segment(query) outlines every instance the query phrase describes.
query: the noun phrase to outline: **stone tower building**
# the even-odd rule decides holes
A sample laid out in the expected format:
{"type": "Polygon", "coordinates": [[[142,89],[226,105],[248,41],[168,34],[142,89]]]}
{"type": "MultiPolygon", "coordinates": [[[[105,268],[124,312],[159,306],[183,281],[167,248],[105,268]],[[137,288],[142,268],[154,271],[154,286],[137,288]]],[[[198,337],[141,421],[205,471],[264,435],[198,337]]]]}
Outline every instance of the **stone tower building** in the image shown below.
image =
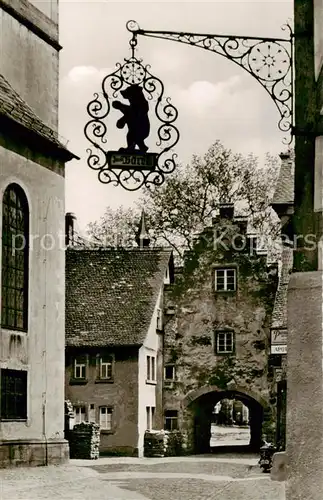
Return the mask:
{"type": "Polygon", "coordinates": [[[183,268],[175,276],[175,284],[169,288],[165,305],[164,373],[164,396],[165,428],[181,428],[188,434],[188,450],[195,452],[208,452],[211,434],[210,426],[215,405],[222,399],[240,400],[248,407],[251,435],[250,445],[255,449],[259,448],[263,431],[274,440],[274,409],[271,391],[271,375],[268,370],[271,318],[277,282],[277,267],[270,269],[267,265],[267,255],[256,249],[256,237],[247,235],[247,218],[234,216],[234,204],[221,204],[219,216],[213,221],[213,227],[206,229],[196,242],[193,250],[186,255],[183,268]]]}
{"type": "Polygon", "coordinates": [[[0,342],[0,467],[14,465],[60,463],[68,457],[68,446],[64,438],[64,334],[65,287],[64,224],[64,175],[65,163],[74,157],[58,139],[58,56],[60,48],[58,41],[58,0],[39,1],[15,0],[1,0],[0,5],[0,227],[1,234],[0,257],[1,266],[0,281],[1,309],[0,342]]]}

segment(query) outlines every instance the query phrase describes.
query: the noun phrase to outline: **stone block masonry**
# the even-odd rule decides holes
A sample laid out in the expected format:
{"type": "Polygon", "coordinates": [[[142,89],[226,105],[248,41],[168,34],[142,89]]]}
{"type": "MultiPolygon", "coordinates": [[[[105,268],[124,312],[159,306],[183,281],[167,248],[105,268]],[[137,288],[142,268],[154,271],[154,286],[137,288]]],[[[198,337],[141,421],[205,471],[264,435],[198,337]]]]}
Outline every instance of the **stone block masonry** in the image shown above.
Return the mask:
{"type": "Polygon", "coordinates": [[[270,335],[271,319],[277,284],[277,274],[268,271],[266,256],[249,252],[247,247],[240,252],[231,247],[227,249],[214,248],[212,237],[215,232],[225,228],[229,235],[245,236],[246,226],[232,215],[231,219],[220,217],[214,221],[214,226],[205,230],[192,251],[186,255],[183,269],[177,276],[174,286],[168,288],[165,299],[165,348],[164,355],[165,365],[174,366],[175,376],[171,383],[164,386],[164,410],[178,411],[178,424],[189,436],[188,448],[192,451],[208,452],[212,414],[215,404],[226,397],[240,400],[249,408],[251,431],[251,442],[255,448],[259,448],[262,432],[266,433],[268,439],[275,439],[275,409],[271,403],[272,395],[271,373],[268,369],[268,358],[270,351],[270,335]]]}

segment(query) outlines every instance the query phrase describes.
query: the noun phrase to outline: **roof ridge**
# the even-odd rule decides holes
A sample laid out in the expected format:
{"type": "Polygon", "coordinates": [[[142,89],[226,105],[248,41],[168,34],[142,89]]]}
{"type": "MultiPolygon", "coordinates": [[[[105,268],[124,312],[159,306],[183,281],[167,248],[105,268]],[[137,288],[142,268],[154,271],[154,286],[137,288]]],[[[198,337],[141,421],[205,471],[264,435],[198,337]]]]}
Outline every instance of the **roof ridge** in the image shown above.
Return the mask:
{"type": "Polygon", "coordinates": [[[96,253],[94,252],[101,253],[105,251],[108,252],[128,252],[141,253],[162,252],[166,252],[170,253],[173,251],[171,248],[159,247],[146,247],[142,248],[136,247],[110,247],[104,246],[97,248],[78,247],[72,246],[68,246],[67,251],[81,252],[96,253]]]}

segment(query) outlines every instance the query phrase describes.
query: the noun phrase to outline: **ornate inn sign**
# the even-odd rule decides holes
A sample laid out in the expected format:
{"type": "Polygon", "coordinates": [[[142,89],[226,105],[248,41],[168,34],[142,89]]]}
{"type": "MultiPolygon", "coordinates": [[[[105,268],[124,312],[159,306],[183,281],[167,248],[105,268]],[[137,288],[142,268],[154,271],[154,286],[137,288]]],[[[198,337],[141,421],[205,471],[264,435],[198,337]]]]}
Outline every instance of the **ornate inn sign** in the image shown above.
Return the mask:
{"type": "MultiPolygon", "coordinates": [[[[87,105],[87,111],[91,118],[85,127],[84,131],[87,138],[93,145],[95,149],[88,149],[89,156],[87,161],[90,168],[98,171],[99,180],[103,183],[111,183],[116,186],[120,185],[127,190],[135,191],[144,185],[161,185],[165,179],[165,175],[172,173],[176,166],[175,160],[176,156],[172,149],[177,143],[179,139],[179,133],[174,123],[178,115],[177,109],[171,104],[169,98],[164,99],[164,86],[160,79],[150,73],[148,65],[144,66],[141,61],[135,57],[134,52],[137,44],[136,33],[134,33],[130,42],[132,54],[123,64],[117,63],[117,70],[104,78],[102,82],[102,92],[94,94],[94,99],[87,105]],[[115,127],[126,130],[125,145],[118,150],[107,150],[107,128],[106,121],[111,111],[111,107],[119,112],[119,117],[116,122],[115,127]],[[157,146],[160,151],[150,151],[147,143],[151,130],[151,125],[149,115],[149,102],[154,103],[154,112],[159,124],[157,131],[157,146]]],[[[130,32],[135,26],[135,21],[128,21],[127,27],[130,32]]]]}

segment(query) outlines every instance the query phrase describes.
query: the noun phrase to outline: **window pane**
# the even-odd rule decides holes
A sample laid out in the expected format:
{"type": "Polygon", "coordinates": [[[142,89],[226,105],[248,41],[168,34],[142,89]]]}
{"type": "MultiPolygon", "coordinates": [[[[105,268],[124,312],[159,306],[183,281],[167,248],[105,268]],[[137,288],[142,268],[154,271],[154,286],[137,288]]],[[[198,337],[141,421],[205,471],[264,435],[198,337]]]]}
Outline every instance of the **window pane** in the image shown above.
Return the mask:
{"type": "Polygon", "coordinates": [[[4,369],[1,372],[1,418],[6,419],[18,420],[27,418],[27,372],[25,371],[4,369]]]}
{"type": "Polygon", "coordinates": [[[75,424],[78,424],[86,421],[86,410],[84,406],[76,406],[73,408],[75,415],[75,424]]]}
{"type": "Polygon", "coordinates": [[[219,269],[215,271],[216,281],[216,290],[221,291],[221,290],[226,291],[234,291],[235,289],[236,275],[236,270],[234,269],[219,269]]]}
{"type": "Polygon", "coordinates": [[[155,357],[151,357],[151,376],[152,380],[156,380],[155,367],[155,357]]]}
{"type": "Polygon", "coordinates": [[[234,345],[233,344],[233,333],[229,331],[227,332],[216,332],[216,344],[217,352],[221,353],[226,353],[233,352],[234,345]]]}
{"type": "Polygon", "coordinates": [[[105,358],[101,358],[100,361],[100,378],[105,379],[111,379],[112,377],[112,363],[111,361],[107,362],[102,361],[103,359],[107,359],[105,358]]]}
{"type": "Polygon", "coordinates": [[[83,359],[83,357],[79,358],[76,358],[74,361],[74,378],[86,379],[86,365],[82,362],[80,362],[80,359],[83,359]]]}
{"type": "Polygon", "coordinates": [[[173,430],[177,430],[178,426],[178,411],[176,410],[166,410],[165,413],[165,429],[170,431],[173,430]]]}
{"type": "Polygon", "coordinates": [[[232,344],[233,340],[232,335],[231,333],[227,333],[226,338],[226,344],[227,350],[232,350],[232,344]]]}
{"type": "Polygon", "coordinates": [[[2,326],[22,330],[26,330],[28,321],[27,314],[28,300],[28,244],[29,222],[29,212],[27,199],[22,189],[17,184],[12,184],[6,190],[3,197],[2,238],[2,286],[1,295],[7,299],[2,302],[2,309],[1,322],[2,326]]]}
{"type": "Polygon", "coordinates": [[[216,278],[216,290],[224,290],[225,286],[225,281],[224,270],[216,270],[216,274],[215,272],[216,278]]]}
{"type": "Polygon", "coordinates": [[[150,356],[147,356],[147,380],[150,380],[150,372],[151,374],[150,367],[150,356]]]}
{"type": "Polygon", "coordinates": [[[165,379],[168,380],[172,380],[174,379],[175,369],[173,365],[167,365],[169,366],[165,366],[165,379]]]}
{"type": "Polygon", "coordinates": [[[111,430],[112,428],[112,408],[104,407],[100,407],[100,425],[101,429],[107,430],[111,430]]]}

